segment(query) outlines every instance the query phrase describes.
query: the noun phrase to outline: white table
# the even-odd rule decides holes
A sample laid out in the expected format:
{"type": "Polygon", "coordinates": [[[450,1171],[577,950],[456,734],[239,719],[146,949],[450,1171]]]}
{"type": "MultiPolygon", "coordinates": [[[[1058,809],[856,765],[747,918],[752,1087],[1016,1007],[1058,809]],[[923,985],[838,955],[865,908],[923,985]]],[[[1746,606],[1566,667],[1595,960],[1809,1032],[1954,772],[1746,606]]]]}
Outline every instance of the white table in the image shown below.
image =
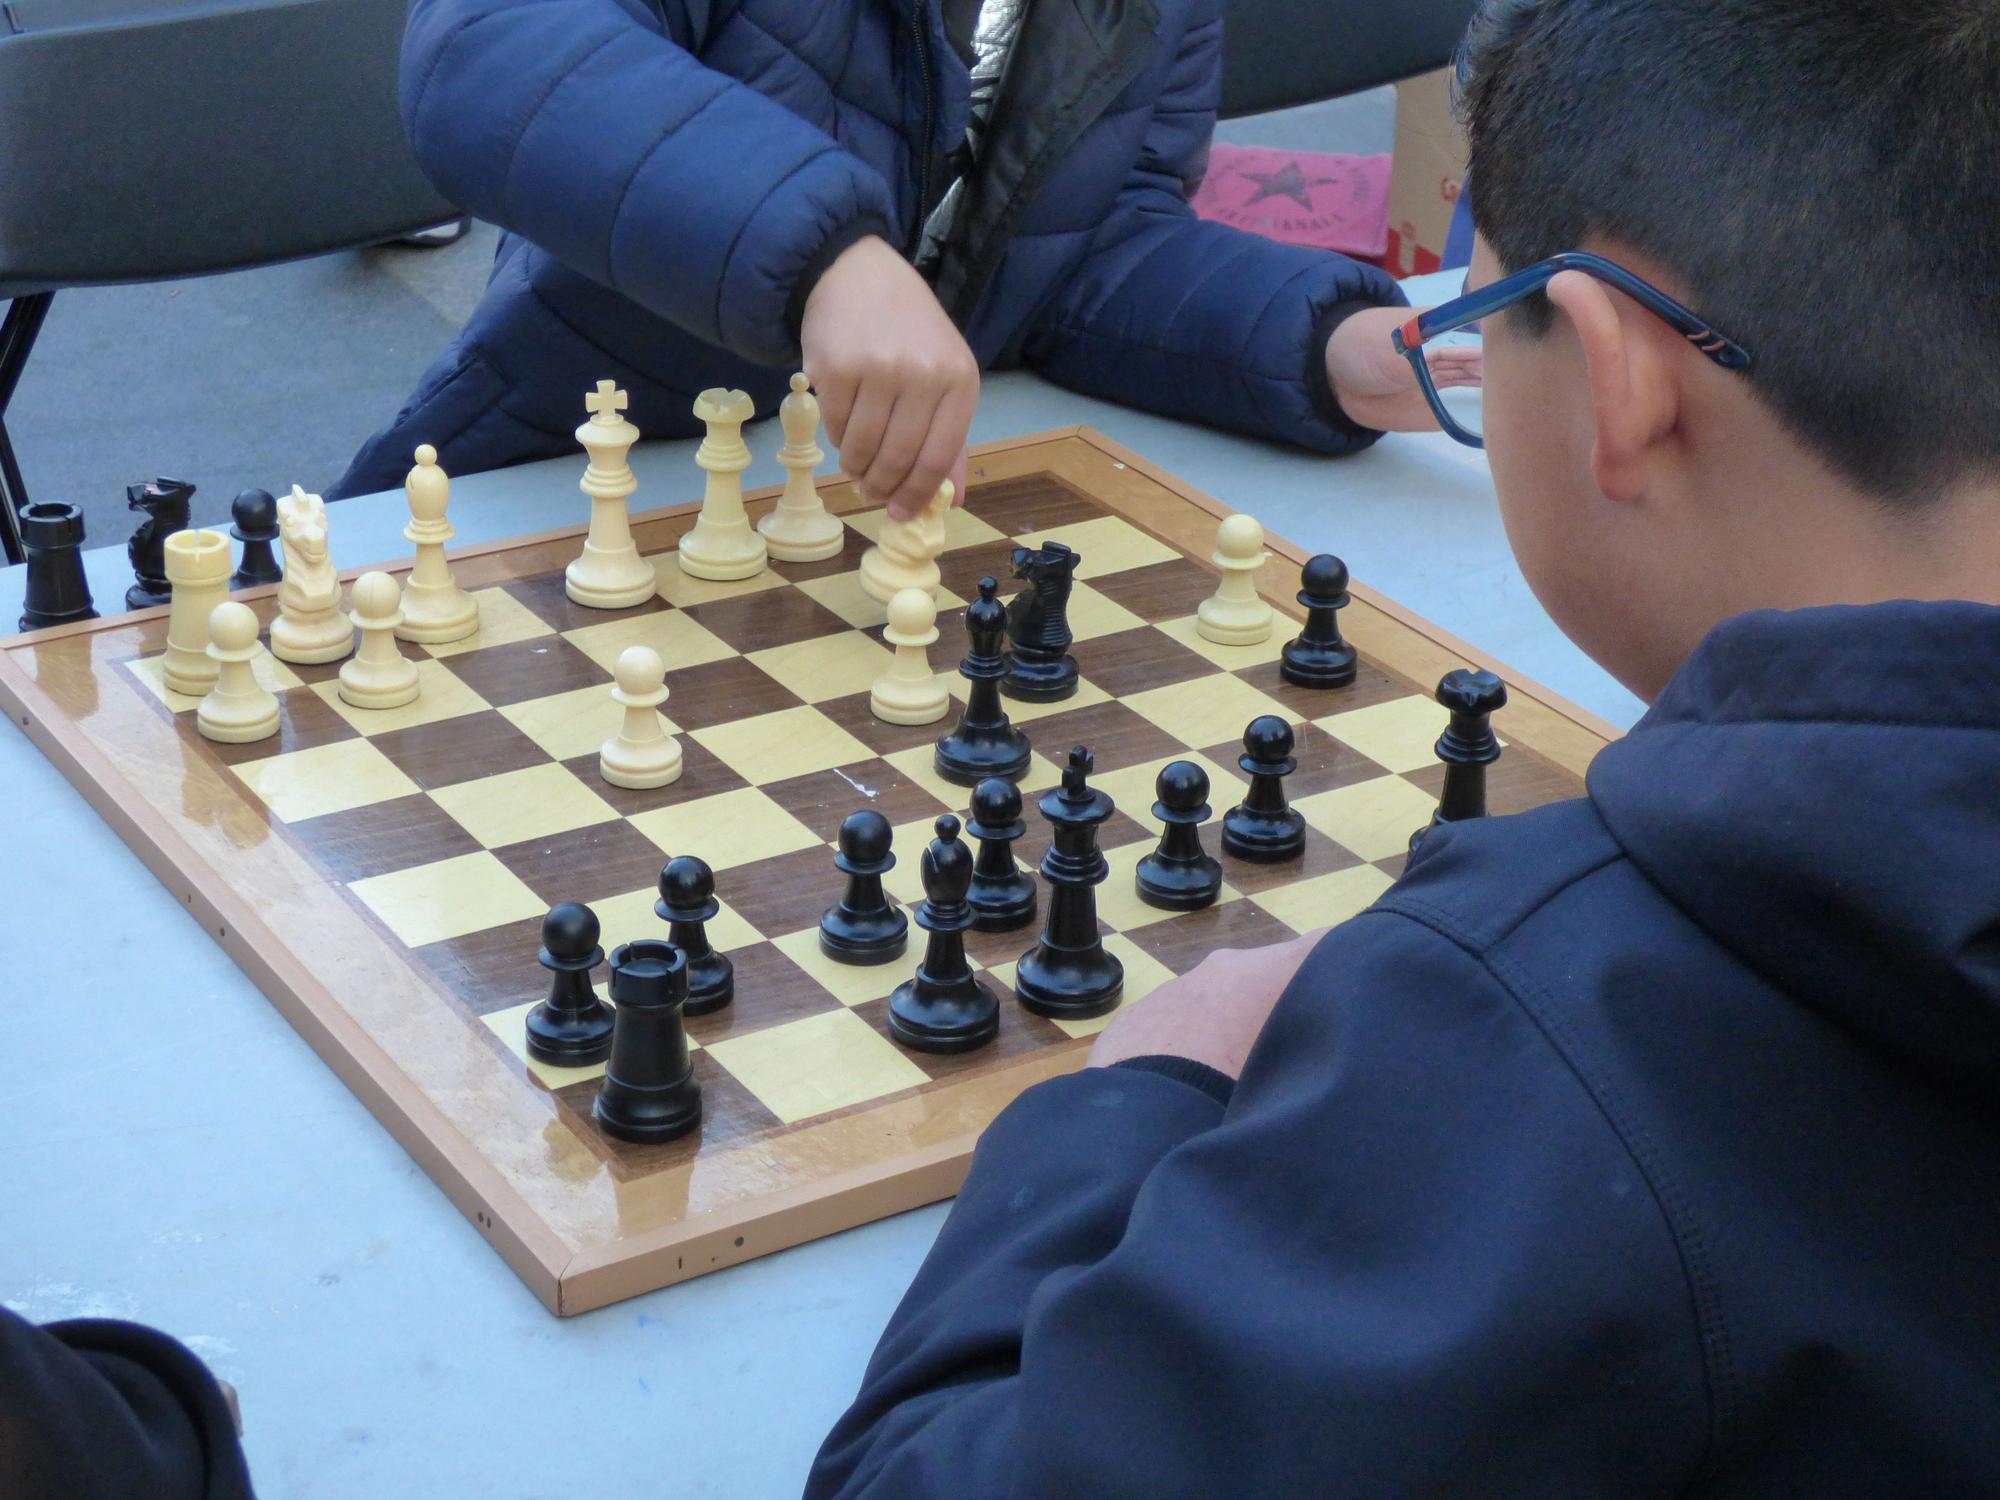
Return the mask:
{"type": "MultiPolygon", "coordinates": [[[[820,1438],[850,1396],[874,1340],[937,1230],[943,1208],[922,1210],[567,1321],[555,1320],[19,732],[0,732],[0,776],[8,791],[0,886],[8,960],[0,1116],[9,1232],[0,1237],[0,1300],[37,1321],[92,1313],[146,1320],[181,1336],[242,1392],[252,1470],[265,1497],[666,1495],[751,1500],[795,1494],[820,1438]]],[[[1391,436],[1357,459],[1331,461],[1219,436],[1077,397],[1027,375],[989,380],[973,434],[976,442],[1083,421],[1305,546],[1340,552],[1357,577],[1608,719],[1629,724],[1640,706],[1562,639],[1534,602],[1505,548],[1482,456],[1439,437],[1391,436]]],[[[451,513],[464,544],[583,519],[576,460],[458,479],[451,513]]],[[[334,512],[335,557],[345,566],[401,555],[405,508],[397,494],[348,501],[334,512]]],[[[687,442],[642,446],[634,455],[642,505],[699,497],[687,442]]],[[[87,556],[96,599],[115,609],[130,578],[121,547],[87,556]]],[[[751,483],[777,482],[775,425],[753,428],[751,483]]],[[[23,580],[20,568],[0,571],[0,621],[17,617],[23,580]]]]}

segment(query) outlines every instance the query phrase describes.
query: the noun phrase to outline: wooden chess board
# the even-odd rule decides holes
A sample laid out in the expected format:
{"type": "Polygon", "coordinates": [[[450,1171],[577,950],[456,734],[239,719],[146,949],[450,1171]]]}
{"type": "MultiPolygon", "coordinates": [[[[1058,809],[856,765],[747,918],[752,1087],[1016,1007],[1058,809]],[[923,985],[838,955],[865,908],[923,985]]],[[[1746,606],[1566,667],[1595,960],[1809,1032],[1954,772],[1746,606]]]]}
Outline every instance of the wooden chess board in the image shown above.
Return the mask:
{"type": "MultiPolygon", "coordinates": [[[[949,724],[903,729],[871,718],[867,690],[890,656],[855,569],[883,516],[840,482],[823,489],[849,530],[841,556],[720,585],[687,578],[671,552],[696,503],[635,516],[634,535],[659,572],[659,597],[628,611],[583,610],[562,589],[582,526],[459,553],[454,570],[481,603],[480,633],[450,646],[405,646],[423,681],[417,702],[388,712],[348,708],[333,691],[337,667],[261,666],[284,709],[278,738],[236,747],[200,739],[191,700],[163,687],[164,609],[49,630],[0,644],[0,701],[557,1314],[578,1312],[952,1194],[982,1127],[1026,1086],[1079,1065],[1096,1022],[1057,1024],[1024,1011],[1005,987],[1036,930],[968,935],[970,953],[1004,996],[999,1042],[968,1055],[917,1055],[888,1039],[885,996],[915,968],[921,933],[900,962],[864,969],[830,963],[816,947],[816,918],[841,890],[830,843],[844,814],[871,805],[894,824],[899,864],[884,882],[900,903],[920,900],[917,859],[938,813],[965,812],[968,794],[934,774],[930,744],[949,724]],[[695,1136],[644,1148],[606,1138],[589,1119],[598,1069],[551,1069],[524,1058],[522,1017],[548,986],[536,959],[541,916],[556,901],[588,901],[602,920],[604,946],[665,932],[652,907],[660,865],[672,853],[697,853],[714,868],[723,909],[709,929],[738,972],[734,1005],[688,1023],[707,1114],[695,1136]],[[610,667],[632,643],[652,645],[669,665],[666,713],[685,748],[683,779],[657,791],[621,791],[596,775],[596,748],[617,726],[610,667]]],[[[1315,693],[1282,682],[1276,661],[1287,623],[1260,647],[1216,647],[1194,632],[1195,607],[1210,592],[1217,505],[1085,428],[994,444],[974,455],[967,505],[951,517],[934,662],[949,671],[963,649],[962,609],[982,574],[1007,579],[1012,545],[1061,539],[1083,555],[1070,612],[1084,682],[1065,703],[1008,706],[1038,747],[1025,792],[1053,786],[1068,746],[1086,744],[1119,810],[1101,833],[1112,875],[1098,892],[1106,943],[1125,963],[1127,1006],[1213,949],[1276,941],[1357,913],[1390,886],[1442,783],[1432,747],[1445,719],[1430,689],[1454,665],[1497,665],[1360,586],[1341,623],[1364,657],[1354,686],[1315,693]],[[1178,756],[1206,766],[1218,819],[1246,781],[1234,760],[1245,723],[1267,712],[1296,724],[1298,767],[1288,791],[1310,826],[1303,861],[1266,867],[1226,858],[1223,900],[1198,914],[1161,913],[1136,901],[1132,869],[1160,830],[1150,814],[1156,770],[1178,756]]],[[[1570,796],[1611,729],[1497,666],[1512,686],[1489,792],[1496,813],[1570,796]]],[[[1275,537],[1258,586],[1293,617],[1301,551],[1275,537]]],[[[1021,858],[1038,861],[1049,834],[1030,797],[1021,858]]],[[[269,588],[242,595],[267,625],[276,608],[269,588]]]]}

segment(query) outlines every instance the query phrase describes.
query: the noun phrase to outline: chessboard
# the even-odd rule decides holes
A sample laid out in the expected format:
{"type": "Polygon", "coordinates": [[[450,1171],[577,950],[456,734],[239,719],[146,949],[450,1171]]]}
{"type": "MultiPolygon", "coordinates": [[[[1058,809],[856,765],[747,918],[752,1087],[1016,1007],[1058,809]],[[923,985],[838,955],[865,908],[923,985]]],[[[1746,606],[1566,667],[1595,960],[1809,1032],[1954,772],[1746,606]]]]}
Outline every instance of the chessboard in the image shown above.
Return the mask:
{"type": "MultiPolygon", "coordinates": [[[[883,608],[862,590],[856,568],[885,516],[838,479],[820,487],[847,530],[839,556],[717,584],[684,575],[672,553],[697,504],[634,512],[633,534],[660,581],[656,596],[629,610],[582,609],[563,589],[583,526],[453,553],[456,579],[479,598],[479,633],[449,646],[402,646],[423,681],[418,700],[399,710],[352,709],[335,692],[336,666],[259,665],[283,707],[278,737],[240,746],[198,736],[194,702],[164,686],[165,608],[41,631],[0,644],[0,702],[556,1314],[578,1312],[951,1195],[982,1128],[1024,1088],[1080,1065],[1101,1019],[1056,1023],[1016,1004],[1008,982],[1036,930],[967,934],[970,957],[1003,999],[999,1040],[974,1052],[924,1055],[890,1039],[886,996],[913,971],[923,945],[878,968],[831,963],[816,944],[816,921],[842,890],[832,840],[843,816],[871,806],[892,823],[899,862],[884,884],[907,907],[922,899],[918,858],[940,813],[966,814],[969,793],[935,774],[931,744],[951,723],[899,728],[870,716],[868,689],[887,664],[883,608]],[[653,906],[662,861],[687,852],[712,866],[721,908],[708,933],[736,966],[735,1003],[686,1023],[706,1112],[698,1132],[664,1145],[625,1145],[592,1123],[598,1069],[552,1069],[526,1057],[522,1018],[549,986],[537,957],[543,915],[558,901],[591,904],[605,945],[666,934],[653,906]],[[667,663],[665,714],[685,749],[685,774],[657,791],[622,791],[597,775],[597,747],[619,727],[612,664],[633,644],[652,646],[667,663]]],[[[1069,612],[1083,682],[1066,701],[1006,704],[1035,744],[1019,858],[1031,868],[1048,845],[1035,794],[1055,784],[1070,746],[1086,745],[1117,809],[1099,835],[1111,874],[1097,894],[1105,945],[1124,962],[1126,1006],[1219,947],[1261,945],[1343,920],[1387,891],[1441,790],[1439,676],[1468,664],[1501,672],[1512,696],[1494,722],[1507,748],[1487,778],[1491,810],[1504,814],[1580,793],[1582,772],[1613,730],[1358,584],[1340,620],[1362,663],[1352,686],[1308,691],[1280,677],[1279,647],[1297,627],[1301,550],[1274,536],[1257,588],[1284,613],[1265,644],[1221,647],[1195,631],[1196,608],[1218,582],[1209,558],[1226,509],[1089,429],[1071,428],[980,448],[948,528],[933,663],[949,674],[964,648],[963,608],[985,575],[1011,590],[1011,549],[1060,539],[1082,554],[1069,612]],[[1294,725],[1297,766],[1287,790],[1308,824],[1304,858],[1277,865],[1225,858],[1223,898],[1196,913],[1162,912],[1135,899],[1133,868],[1162,830],[1150,811],[1161,764],[1191,758],[1212,781],[1209,851],[1246,780],[1236,761],[1246,723],[1268,713],[1294,725]]],[[[237,594],[269,625],[275,589],[237,594]]],[[[770,508],[774,488],[749,495],[753,515],[770,508]]]]}

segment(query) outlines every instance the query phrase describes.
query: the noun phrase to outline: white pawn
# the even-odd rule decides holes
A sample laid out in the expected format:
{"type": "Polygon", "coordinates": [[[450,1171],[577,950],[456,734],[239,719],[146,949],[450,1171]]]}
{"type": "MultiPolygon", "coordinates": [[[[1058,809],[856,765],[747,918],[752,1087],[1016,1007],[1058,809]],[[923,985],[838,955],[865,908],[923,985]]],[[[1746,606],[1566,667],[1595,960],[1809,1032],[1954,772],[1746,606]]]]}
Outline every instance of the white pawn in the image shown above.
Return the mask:
{"type": "Polygon", "coordinates": [[[445,518],[449,497],[449,479],[437,463],[436,448],[426,443],[415,450],[416,465],[406,475],[405,490],[412,518],[402,534],[416,546],[415,562],[403,595],[403,621],[395,630],[399,640],[436,644],[460,640],[474,634],[478,627],[478,603],[455,584],[443,550],[455,534],[455,530],[445,518]]]}
{"type": "Polygon", "coordinates": [[[627,647],[616,661],[612,697],[625,708],[623,722],[618,734],[604,742],[600,754],[600,774],[610,785],[635,789],[652,789],[676,782],[683,772],[683,757],[680,745],[668,734],[657,710],[668,696],[662,659],[656,651],[641,644],[627,647]]]}
{"type": "Polygon", "coordinates": [[[935,624],[936,604],[928,591],[913,587],[900,590],[890,599],[884,639],[896,648],[890,667],[871,685],[870,712],[884,722],[906,725],[928,724],[943,717],[950,703],[946,685],[930,664],[926,648],[940,636],[935,624]]]}
{"type": "Polygon", "coordinates": [[[780,404],[780,421],[787,439],[776,456],[787,471],[786,483],[774,509],[760,520],[756,529],[765,537],[770,558],[783,562],[811,562],[830,558],[842,551],[845,529],[842,522],[827,511],[814,483],[814,471],[825,455],[815,440],[819,422],[819,404],[810,391],[807,375],[795,372],[790,381],[791,394],[780,404]]]}
{"type": "Polygon", "coordinates": [[[263,649],[258,642],[258,621],[248,606],[232,600],[216,605],[209,618],[207,655],[218,665],[215,685],[202,700],[197,711],[197,728],[202,737],[222,743],[248,743],[266,738],[278,732],[281,711],[276,696],[256,680],[255,663],[263,649]]]}
{"type": "Polygon", "coordinates": [[[395,640],[394,629],[402,620],[399,585],[388,573],[372,571],[360,576],[352,586],[350,620],[361,632],[360,644],[354,655],[340,668],[337,690],[341,699],[355,708],[386,709],[406,705],[419,695],[419,681],[415,664],[401,655],[395,640]]]}
{"type": "Polygon", "coordinates": [[[1266,639],[1272,632],[1274,613],[1271,606],[1257,593],[1254,574],[1267,558],[1262,525],[1249,515],[1233,514],[1220,523],[1212,560],[1223,572],[1217,591],[1198,606],[1197,632],[1206,639],[1224,645],[1253,645],[1266,639]]]}

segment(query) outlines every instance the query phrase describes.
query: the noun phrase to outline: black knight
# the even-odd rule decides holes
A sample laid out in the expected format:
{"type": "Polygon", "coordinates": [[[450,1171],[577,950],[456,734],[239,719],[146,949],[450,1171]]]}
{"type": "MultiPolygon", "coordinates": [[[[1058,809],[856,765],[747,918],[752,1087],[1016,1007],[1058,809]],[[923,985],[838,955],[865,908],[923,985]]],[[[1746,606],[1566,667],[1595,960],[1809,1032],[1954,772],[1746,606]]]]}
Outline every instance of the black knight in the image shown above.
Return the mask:
{"type": "Polygon", "coordinates": [[[163,549],[166,537],[189,526],[191,498],[197,486],[163,476],[150,481],[127,486],[128,509],[146,514],[148,518],[131,536],[127,550],[137,581],[126,593],[127,609],[139,609],[168,604],[172,593],[165,574],[163,549]]]}

